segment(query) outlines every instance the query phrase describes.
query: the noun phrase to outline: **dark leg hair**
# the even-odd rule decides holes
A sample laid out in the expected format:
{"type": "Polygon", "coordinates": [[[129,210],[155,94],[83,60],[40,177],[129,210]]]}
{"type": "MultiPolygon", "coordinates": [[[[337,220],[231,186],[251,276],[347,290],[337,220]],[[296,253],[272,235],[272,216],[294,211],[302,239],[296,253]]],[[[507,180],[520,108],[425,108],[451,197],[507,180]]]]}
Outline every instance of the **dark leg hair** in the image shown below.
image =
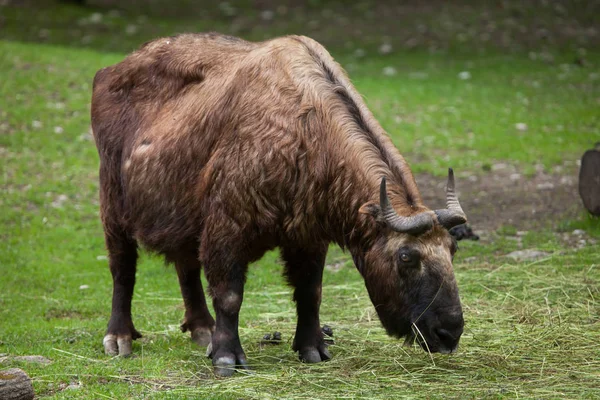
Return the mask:
{"type": "Polygon", "coordinates": [[[242,304],[245,280],[248,262],[245,244],[243,239],[246,235],[226,215],[218,210],[214,211],[205,221],[206,228],[202,235],[199,254],[209,285],[209,291],[213,301],[213,306],[216,316],[215,330],[210,344],[207,350],[207,355],[212,358],[215,375],[220,376],[230,376],[235,372],[235,368],[248,369],[246,357],[241,345],[238,331],[239,313],[242,304]]]}
{"type": "Polygon", "coordinates": [[[247,268],[247,264],[235,264],[225,268],[221,266],[216,267],[227,272],[213,274],[208,271],[207,275],[210,285],[210,292],[213,299],[213,305],[216,315],[216,326],[207,353],[213,359],[214,371],[217,376],[230,376],[234,373],[236,368],[248,369],[246,357],[241,345],[238,331],[239,313],[243,299],[244,280],[247,268]]]}
{"type": "Polygon", "coordinates": [[[215,327],[215,322],[207,307],[205,295],[200,277],[201,269],[201,264],[197,257],[197,248],[187,252],[182,252],[174,257],[175,265],[186,310],[183,323],[181,325],[182,332],[190,331],[193,341],[202,346],[207,346],[211,341],[211,337],[215,327]]]}
{"type": "Polygon", "coordinates": [[[109,263],[113,281],[112,311],[106,334],[103,341],[105,352],[110,355],[128,356],[132,350],[132,341],[142,336],[134,327],[131,315],[131,304],[135,282],[137,255],[137,243],[126,235],[121,229],[112,229],[105,224],[105,231],[106,243],[109,255],[109,263]]]}
{"type": "Polygon", "coordinates": [[[322,276],[328,244],[324,243],[310,250],[286,247],[282,249],[282,256],[285,263],[285,274],[289,283],[294,289],[294,299],[296,303],[298,319],[293,349],[298,352],[301,360],[310,363],[314,363],[327,360],[331,358],[324,342],[319,319],[319,310],[321,302],[322,276]]]}

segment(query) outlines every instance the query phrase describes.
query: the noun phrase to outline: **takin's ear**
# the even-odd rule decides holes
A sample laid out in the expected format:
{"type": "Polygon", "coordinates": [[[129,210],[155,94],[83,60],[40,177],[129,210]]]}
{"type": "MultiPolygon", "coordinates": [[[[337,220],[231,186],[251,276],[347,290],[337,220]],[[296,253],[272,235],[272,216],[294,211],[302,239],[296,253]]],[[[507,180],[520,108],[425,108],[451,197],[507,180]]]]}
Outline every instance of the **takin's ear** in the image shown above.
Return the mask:
{"type": "Polygon", "coordinates": [[[374,202],[367,202],[360,207],[359,212],[360,214],[364,214],[372,216],[374,219],[378,220],[381,215],[381,210],[380,205],[374,202]]]}

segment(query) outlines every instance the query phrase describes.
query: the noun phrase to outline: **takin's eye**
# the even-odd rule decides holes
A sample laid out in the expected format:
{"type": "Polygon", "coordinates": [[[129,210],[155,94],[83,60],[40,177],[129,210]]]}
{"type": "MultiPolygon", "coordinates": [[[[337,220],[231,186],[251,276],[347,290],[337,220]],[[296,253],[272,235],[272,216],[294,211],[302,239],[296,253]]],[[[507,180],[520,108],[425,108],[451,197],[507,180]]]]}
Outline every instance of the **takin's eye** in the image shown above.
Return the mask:
{"type": "Polygon", "coordinates": [[[406,247],[402,247],[398,252],[398,262],[401,267],[418,267],[420,264],[420,256],[419,252],[413,249],[406,247]]]}

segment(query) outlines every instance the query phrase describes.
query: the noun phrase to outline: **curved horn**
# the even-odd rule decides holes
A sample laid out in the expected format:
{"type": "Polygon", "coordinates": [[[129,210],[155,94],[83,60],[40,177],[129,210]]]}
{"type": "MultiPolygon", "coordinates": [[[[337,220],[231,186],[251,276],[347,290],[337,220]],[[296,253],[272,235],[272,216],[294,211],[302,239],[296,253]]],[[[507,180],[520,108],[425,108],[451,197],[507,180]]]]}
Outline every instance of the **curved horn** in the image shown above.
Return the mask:
{"type": "Polygon", "coordinates": [[[463,224],[467,222],[466,216],[460,205],[458,198],[455,191],[455,185],[453,169],[449,167],[448,176],[448,180],[446,190],[446,199],[447,209],[435,210],[436,215],[439,223],[446,228],[450,229],[455,226],[463,224]]]}
{"type": "Polygon", "coordinates": [[[433,225],[433,219],[430,213],[420,213],[413,216],[406,217],[398,215],[390,204],[387,194],[386,185],[386,178],[383,176],[380,187],[380,205],[383,218],[388,226],[395,231],[403,233],[408,233],[413,235],[417,235],[431,229],[433,225]]]}

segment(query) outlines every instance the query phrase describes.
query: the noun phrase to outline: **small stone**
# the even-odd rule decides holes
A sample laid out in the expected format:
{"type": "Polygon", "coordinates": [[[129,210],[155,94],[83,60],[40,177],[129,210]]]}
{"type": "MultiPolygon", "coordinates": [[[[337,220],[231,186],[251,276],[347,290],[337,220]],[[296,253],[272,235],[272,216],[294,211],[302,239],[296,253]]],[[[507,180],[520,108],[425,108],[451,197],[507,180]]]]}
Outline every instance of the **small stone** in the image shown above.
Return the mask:
{"type": "Polygon", "coordinates": [[[575,180],[573,177],[569,176],[562,176],[560,180],[560,184],[566,186],[571,186],[575,184],[575,180]]]}
{"type": "Polygon", "coordinates": [[[382,71],[385,76],[392,76],[396,75],[397,71],[394,67],[390,66],[388,66],[384,68],[383,71],[382,71]]]}
{"type": "Polygon", "coordinates": [[[226,2],[222,2],[220,3],[219,4],[219,8],[223,15],[224,15],[228,17],[232,17],[236,15],[236,10],[230,3],[226,2]]]}
{"type": "Polygon", "coordinates": [[[324,338],[324,340],[325,344],[330,345],[334,344],[334,337],[333,331],[331,327],[327,325],[322,326],[322,331],[324,338]]]}
{"type": "Polygon", "coordinates": [[[276,345],[281,344],[281,333],[277,331],[276,331],[271,334],[265,334],[262,339],[260,343],[262,345],[276,345]]]}
{"type": "Polygon", "coordinates": [[[68,199],[68,196],[64,194],[60,194],[51,204],[51,206],[54,208],[62,208],[64,204],[68,199]]]}
{"type": "Polygon", "coordinates": [[[463,80],[467,80],[471,79],[471,73],[468,71],[463,71],[458,74],[459,79],[463,80]]]}
{"type": "Polygon", "coordinates": [[[104,16],[100,13],[94,13],[89,17],[89,21],[93,23],[99,23],[102,21],[103,17],[104,16]]]}
{"type": "Polygon", "coordinates": [[[514,174],[511,174],[509,178],[510,178],[511,181],[517,181],[521,179],[521,174],[517,173],[512,173],[514,174]]]}
{"type": "Polygon", "coordinates": [[[263,10],[260,15],[262,20],[266,21],[270,21],[273,20],[275,13],[271,10],[263,10]]]}
{"type": "Polygon", "coordinates": [[[109,258],[105,255],[99,255],[95,258],[99,261],[103,261],[108,259],[109,258]]]}
{"type": "Polygon", "coordinates": [[[334,272],[338,272],[344,267],[345,263],[343,262],[336,262],[338,263],[330,264],[326,265],[325,268],[329,271],[334,272]]]}
{"type": "Polygon", "coordinates": [[[89,289],[89,285],[85,284],[84,285],[80,285],[79,288],[80,290],[84,290],[89,289]]]}
{"type": "Polygon", "coordinates": [[[577,229],[572,232],[572,235],[581,236],[585,235],[586,233],[585,231],[580,229],[577,229]]]}
{"type": "Polygon", "coordinates": [[[391,44],[387,43],[383,43],[379,48],[379,53],[385,55],[391,53],[393,49],[391,44]]]}
{"type": "Polygon", "coordinates": [[[555,185],[551,182],[545,182],[537,185],[537,189],[540,190],[550,190],[554,189],[555,185]]]}
{"type": "Polygon", "coordinates": [[[50,364],[51,362],[50,360],[45,357],[37,355],[32,355],[34,356],[20,356],[12,357],[13,360],[17,361],[21,361],[33,363],[46,364],[50,364]]]}
{"type": "Polygon", "coordinates": [[[35,120],[33,121],[32,122],[32,127],[36,129],[38,129],[42,127],[42,123],[40,121],[36,120],[35,120]]]}
{"type": "Polygon", "coordinates": [[[506,169],[508,166],[508,164],[504,163],[496,163],[491,166],[491,170],[493,171],[497,171],[506,169]]]}
{"type": "Polygon", "coordinates": [[[533,249],[522,250],[514,251],[504,256],[510,258],[517,261],[533,261],[541,258],[548,257],[552,254],[545,252],[533,249]]]}
{"type": "Polygon", "coordinates": [[[366,54],[365,50],[361,48],[357,48],[354,52],[354,56],[358,58],[361,58],[365,56],[366,54]]]}
{"type": "Polygon", "coordinates": [[[528,128],[527,124],[523,123],[516,123],[515,126],[517,130],[522,131],[526,131],[528,128]]]}
{"type": "Polygon", "coordinates": [[[76,390],[81,388],[82,386],[82,384],[80,383],[71,383],[64,389],[67,390],[76,390]]]}
{"type": "Polygon", "coordinates": [[[136,25],[130,24],[126,26],[125,33],[128,35],[133,35],[138,32],[138,28],[136,25]]]}
{"type": "Polygon", "coordinates": [[[58,126],[55,126],[57,127],[54,127],[54,133],[57,134],[61,134],[65,131],[64,130],[62,127],[58,126]]]}

